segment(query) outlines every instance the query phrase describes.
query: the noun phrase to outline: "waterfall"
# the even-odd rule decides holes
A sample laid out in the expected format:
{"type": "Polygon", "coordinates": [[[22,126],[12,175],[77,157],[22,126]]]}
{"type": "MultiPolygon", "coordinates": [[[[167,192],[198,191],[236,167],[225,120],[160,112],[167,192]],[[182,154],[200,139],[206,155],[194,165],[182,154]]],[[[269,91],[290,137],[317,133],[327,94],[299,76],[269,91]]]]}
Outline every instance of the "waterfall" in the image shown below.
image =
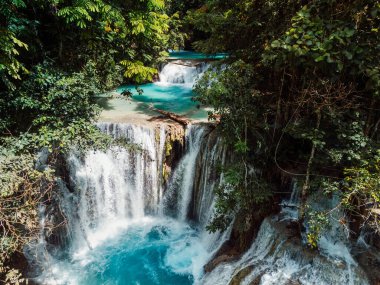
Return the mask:
{"type": "MultiPolygon", "coordinates": [[[[264,285],[311,284],[325,285],[336,284],[363,285],[369,284],[366,274],[358,265],[352,256],[348,238],[343,227],[337,219],[342,213],[335,212],[330,218],[330,227],[323,232],[318,244],[319,252],[308,249],[297,235],[298,225],[293,222],[298,219],[299,197],[300,190],[297,181],[293,180],[291,186],[292,191],[290,198],[282,203],[282,211],[277,215],[264,219],[256,238],[249,249],[237,261],[230,263],[222,263],[211,272],[205,275],[199,283],[203,285],[224,284],[260,284],[264,285]]],[[[323,197],[312,197],[308,202],[314,210],[332,209],[337,205],[337,197],[330,199],[323,197]]]]}
{"type": "Polygon", "coordinates": [[[162,84],[183,84],[192,86],[201,75],[202,73],[206,71],[209,65],[205,63],[200,63],[193,65],[188,62],[178,61],[175,62],[171,62],[165,65],[162,69],[159,74],[160,82],[162,84]]]}
{"type": "MultiPolygon", "coordinates": [[[[159,229],[159,235],[167,244],[166,252],[160,252],[158,256],[166,256],[162,261],[172,274],[177,274],[174,280],[179,280],[188,274],[187,280],[193,283],[203,276],[203,266],[223,242],[229,237],[229,233],[209,235],[205,229],[207,222],[212,217],[213,197],[213,188],[220,179],[213,171],[218,162],[224,160],[225,152],[220,140],[210,139],[208,125],[192,125],[187,127],[184,138],[185,150],[173,172],[165,190],[162,176],[166,153],[165,146],[169,142],[166,125],[150,126],[138,126],[130,124],[99,123],[97,126],[105,133],[133,145],[127,147],[115,146],[103,151],[89,151],[84,154],[72,151],[66,159],[67,168],[70,175],[69,185],[59,180],[60,190],[59,207],[66,219],[66,236],[61,238],[68,242],[62,252],[52,251],[44,256],[42,272],[36,280],[43,284],[102,284],[101,279],[107,274],[103,272],[94,280],[89,277],[78,275],[77,269],[96,275],[98,271],[93,272],[92,262],[100,262],[102,256],[108,256],[109,243],[116,248],[121,244],[134,244],[135,237],[144,242],[141,246],[145,247],[152,243],[151,236],[159,229]],[[174,219],[167,216],[165,211],[159,209],[175,208],[174,219]],[[188,225],[189,219],[197,221],[193,228],[188,225]],[[175,193],[171,200],[166,198],[175,193]],[[113,240],[120,240],[114,245],[113,240]]],[[[135,248],[126,247],[132,258],[137,258],[134,252],[139,248],[138,242],[135,248]]],[[[171,280],[172,275],[167,275],[165,280],[171,280]]]]}
{"type": "Polygon", "coordinates": [[[105,151],[90,151],[83,157],[74,151],[68,156],[67,160],[72,186],[75,192],[74,194],[60,191],[66,195],[61,200],[62,208],[66,209],[65,214],[68,219],[68,223],[72,252],[78,253],[80,248],[82,253],[97,246],[110,237],[117,234],[120,228],[125,228],[133,221],[144,218],[146,214],[157,214],[161,191],[158,178],[158,172],[162,162],[161,156],[163,145],[156,145],[156,134],[159,138],[159,142],[163,141],[161,137],[164,133],[164,129],[156,131],[152,129],[126,124],[112,124],[102,123],[98,125],[100,129],[116,138],[123,138],[129,142],[133,142],[136,147],[131,149],[120,147],[113,147],[105,151]]]}
{"type": "MultiPolygon", "coordinates": [[[[208,233],[206,227],[213,215],[215,202],[214,189],[223,182],[223,173],[218,170],[218,166],[226,164],[230,159],[226,148],[218,134],[206,125],[191,125],[186,128],[184,139],[184,152],[177,153],[178,162],[172,171],[169,180],[165,182],[162,174],[168,154],[166,148],[171,139],[170,129],[163,124],[155,126],[138,126],[130,124],[99,123],[98,127],[105,133],[129,143],[129,147],[116,146],[104,151],[90,151],[84,154],[73,151],[66,159],[71,182],[58,181],[60,188],[59,207],[66,217],[67,223],[64,239],[66,244],[62,250],[52,248],[45,240],[45,234],[41,233],[34,258],[40,259],[32,264],[42,263],[42,271],[35,280],[41,284],[69,284],[76,285],[125,284],[126,280],[133,280],[142,284],[200,284],[204,285],[225,284],[333,284],[369,285],[366,275],[351,255],[351,249],[345,232],[337,219],[342,213],[335,213],[331,220],[331,226],[320,238],[318,251],[310,251],[296,233],[295,222],[298,218],[299,198],[299,189],[296,179],[292,183],[290,198],[282,202],[282,211],[277,215],[265,218],[250,248],[237,260],[219,264],[213,271],[203,274],[203,267],[230,237],[233,224],[224,232],[208,233]]],[[[337,200],[318,197],[308,202],[314,209],[333,208],[337,200]]],[[[48,210],[41,208],[42,226],[49,219],[48,210]]],[[[42,155],[39,166],[43,166],[42,155]]]]}
{"type": "Polygon", "coordinates": [[[201,126],[194,126],[190,125],[186,132],[186,136],[185,141],[187,149],[188,150],[180,162],[173,174],[171,180],[169,184],[169,188],[166,195],[170,198],[165,199],[165,203],[172,203],[174,199],[173,199],[172,195],[176,195],[177,204],[175,208],[179,219],[183,221],[187,219],[189,206],[194,185],[194,180],[196,164],[196,160],[199,153],[202,141],[204,130],[201,126]]]}
{"type": "MultiPolygon", "coordinates": [[[[278,215],[267,217],[262,223],[256,238],[245,253],[231,262],[218,264],[213,271],[204,275],[203,266],[215,256],[236,229],[233,222],[225,232],[210,233],[205,229],[213,217],[216,202],[214,191],[224,180],[223,172],[218,170],[233,160],[220,136],[206,124],[187,125],[183,139],[184,151],[170,152],[175,135],[165,123],[141,125],[114,123],[98,123],[99,130],[126,144],[123,146],[114,146],[106,150],[89,151],[83,154],[74,150],[64,159],[70,181],[56,180],[59,187],[56,209],[63,213],[65,228],[57,233],[59,246],[49,244],[46,231],[42,230],[40,240],[26,251],[33,265],[40,268],[35,281],[41,284],[80,285],[115,284],[194,284],[205,285],[244,284],[334,284],[363,285],[369,284],[365,274],[353,258],[347,235],[338,220],[342,213],[335,212],[331,219],[331,227],[321,236],[318,246],[320,252],[308,250],[295,227],[299,218],[300,188],[296,180],[292,181],[290,197],[281,203],[282,209],[278,215]]],[[[179,86],[190,89],[209,67],[206,63],[178,61],[165,64],[160,73],[160,81],[154,84],[179,86]]],[[[55,219],[51,209],[40,207],[41,227],[53,223],[55,219]]],[[[322,210],[321,205],[333,209],[337,201],[324,199],[309,203],[311,208],[322,210]]],[[[43,149],[36,164],[36,169],[45,169],[49,151],[43,149]]]]}
{"type": "MultiPolygon", "coordinates": [[[[248,251],[236,262],[221,264],[210,273],[204,276],[200,283],[204,285],[223,284],[287,284],[316,284],[320,285],[341,284],[352,284],[363,285],[368,284],[365,274],[362,270],[344,259],[331,257],[326,255],[310,252],[300,244],[295,242],[286,235],[286,227],[277,223],[276,219],[266,218],[262,224],[257,237],[248,251]]],[[[341,249],[336,248],[339,253],[341,249]]]]}
{"type": "Polygon", "coordinates": [[[210,135],[202,148],[202,155],[198,156],[198,161],[195,163],[203,168],[199,173],[199,175],[195,181],[196,189],[193,193],[193,213],[194,219],[198,221],[198,223],[204,227],[206,226],[212,217],[215,200],[214,189],[223,182],[223,173],[217,169],[225,165],[226,161],[227,149],[219,136],[215,136],[210,135]]]}
{"type": "Polygon", "coordinates": [[[297,180],[293,179],[291,185],[291,189],[292,189],[290,198],[288,200],[284,200],[281,204],[282,208],[280,215],[281,216],[283,220],[289,220],[287,219],[294,220],[298,220],[299,214],[298,212],[300,204],[300,189],[298,185],[297,180]]]}

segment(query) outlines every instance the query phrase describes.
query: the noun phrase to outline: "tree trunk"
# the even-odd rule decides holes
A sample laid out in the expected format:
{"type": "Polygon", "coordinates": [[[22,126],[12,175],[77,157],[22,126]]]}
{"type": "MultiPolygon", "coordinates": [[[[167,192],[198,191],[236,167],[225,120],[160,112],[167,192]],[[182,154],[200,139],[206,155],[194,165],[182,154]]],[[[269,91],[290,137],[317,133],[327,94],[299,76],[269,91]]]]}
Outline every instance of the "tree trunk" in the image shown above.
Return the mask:
{"type": "Polygon", "coordinates": [[[273,132],[272,139],[273,140],[274,140],[276,132],[278,127],[281,114],[281,99],[283,90],[285,71],[285,69],[284,68],[281,80],[281,86],[277,100],[276,107],[276,115],[275,119],[273,132]]]}
{"type": "Polygon", "coordinates": [[[174,113],[154,108],[151,108],[151,110],[155,111],[165,116],[170,119],[179,123],[185,126],[190,124],[190,120],[189,120],[183,116],[178,115],[174,113]]]}
{"type": "MultiPolygon", "coordinates": [[[[299,218],[299,222],[302,227],[302,225],[305,218],[306,206],[306,204],[310,187],[310,182],[311,168],[315,155],[316,147],[317,145],[315,141],[313,141],[311,150],[307,166],[305,181],[302,188],[301,197],[301,201],[299,218]]],[[[317,121],[315,130],[318,131],[320,126],[321,119],[321,115],[320,110],[317,110],[317,121]]]]}
{"type": "Polygon", "coordinates": [[[374,97],[371,101],[370,107],[368,112],[367,117],[366,123],[364,131],[365,136],[369,136],[370,130],[371,130],[371,126],[373,119],[375,104],[375,99],[374,97]]]}

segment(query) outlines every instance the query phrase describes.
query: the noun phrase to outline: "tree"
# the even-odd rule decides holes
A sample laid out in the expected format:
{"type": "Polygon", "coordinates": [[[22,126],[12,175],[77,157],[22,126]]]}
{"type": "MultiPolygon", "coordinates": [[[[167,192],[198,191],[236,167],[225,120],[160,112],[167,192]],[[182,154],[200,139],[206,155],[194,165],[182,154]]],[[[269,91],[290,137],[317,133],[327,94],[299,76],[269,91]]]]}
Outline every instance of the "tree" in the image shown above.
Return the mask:
{"type": "MultiPolygon", "coordinates": [[[[264,184],[273,184],[280,188],[284,179],[296,178],[303,181],[300,225],[319,230],[316,236],[321,235],[322,226],[309,226],[319,219],[321,225],[320,215],[313,221],[307,211],[308,198],[312,193],[320,191],[320,180],[328,181],[329,186],[341,183],[345,176],[345,169],[360,169],[363,162],[372,161],[379,144],[378,127],[380,118],[379,81],[379,52],[380,2],[375,0],[350,2],[325,0],[317,1],[256,1],[237,0],[233,1],[205,1],[201,8],[188,14],[188,20],[209,36],[194,43],[194,47],[203,52],[228,52],[227,66],[219,72],[210,71],[197,85],[198,100],[215,108],[210,118],[220,118],[220,126],[237,153],[242,148],[251,150],[244,153],[242,171],[248,164],[259,171],[264,184]]],[[[344,196],[347,190],[341,186],[338,191],[344,196]]],[[[225,206],[224,211],[234,210],[225,206]]],[[[243,188],[241,192],[250,191],[243,188]]]]}

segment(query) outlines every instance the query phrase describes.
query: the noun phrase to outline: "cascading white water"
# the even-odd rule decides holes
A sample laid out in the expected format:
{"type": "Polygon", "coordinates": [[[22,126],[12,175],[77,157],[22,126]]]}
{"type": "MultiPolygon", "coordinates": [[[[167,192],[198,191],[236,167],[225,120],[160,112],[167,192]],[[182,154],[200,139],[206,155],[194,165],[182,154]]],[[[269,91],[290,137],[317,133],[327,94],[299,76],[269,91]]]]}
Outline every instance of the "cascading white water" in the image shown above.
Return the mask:
{"type": "MultiPolygon", "coordinates": [[[[211,273],[206,274],[200,282],[203,285],[226,284],[240,284],[244,285],[253,284],[268,285],[305,284],[326,285],[337,284],[364,285],[369,284],[366,276],[362,269],[358,267],[350,252],[347,238],[342,227],[336,219],[331,218],[331,226],[321,237],[318,245],[320,253],[311,251],[301,243],[289,231],[287,222],[294,222],[298,217],[299,191],[296,180],[292,182],[292,193],[290,199],[283,203],[283,208],[280,214],[273,217],[266,218],[263,222],[256,238],[247,252],[237,261],[230,263],[223,263],[215,268],[211,273]]],[[[322,205],[333,208],[334,200],[325,199],[313,204],[312,208],[316,209],[322,205]]]]}
{"type": "MultiPolygon", "coordinates": [[[[106,256],[113,266],[118,266],[119,262],[113,262],[115,251],[123,250],[119,245],[136,243],[136,247],[125,246],[126,255],[137,263],[146,264],[141,259],[140,250],[153,245],[152,236],[158,234],[166,248],[157,244],[158,256],[165,257],[161,261],[152,256],[152,264],[165,264],[165,272],[171,273],[164,276],[161,282],[182,282],[184,277],[191,283],[201,278],[204,265],[216,249],[217,244],[204,245],[204,225],[195,230],[188,226],[186,217],[193,197],[194,179],[203,169],[196,167],[196,160],[202,160],[200,150],[207,141],[205,134],[206,126],[190,126],[186,131],[185,154],[174,173],[181,173],[175,183],[178,188],[170,184],[168,188],[178,192],[178,197],[173,201],[164,201],[161,175],[165,153],[166,134],[164,125],[157,129],[126,124],[115,124],[101,123],[97,127],[116,138],[122,138],[134,144],[133,148],[113,147],[105,151],[90,151],[83,156],[73,151],[66,160],[71,180],[69,189],[61,182],[60,208],[67,220],[68,244],[63,254],[49,256],[45,261],[45,270],[36,280],[43,284],[100,284],[109,278],[116,278],[114,274],[92,267],[102,260],[101,256],[106,256]],[[174,202],[177,208],[177,220],[167,217],[159,211],[161,204],[174,202]],[[82,276],[78,275],[78,269],[87,273],[82,276]],[[108,243],[114,244],[111,248],[116,248],[109,251],[108,243]],[[94,279],[87,274],[98,276],[94,279]],[[119,239],[118,246],[113,243],[119,239]]],[[[214,152],[211,156],[206,152],[205,156],[210,162],[204,165],[214,165],[220,157],[214,152]]],[[[145,277],[149,280],[140,284],[151,284],[153,277],[145,277]]],[[[210,199],[201,198],[201,203],[209,203],[210,199]]],[[[211,178],[202,176],[202,179],[208,182],[211,178]]],[[[122,274],[132,274],[128,271],[122,274]]],[[[201,207],[206,209],[207,205],[201,207]]]]}
{"type": "Polygon", "coordinates": [[[298,185],[297,180],[294,179],[291,184],[291,188],[292,190],[290,198],[288,200],[284,200],[281,204],[282,208],[280,215],[281,216],[283,220],[291,219],[292,220],[297,220],[298,218],[298,213],[300,201],[300,189],[298,185]]]}
{"type": "Polygon", "coordinates": [[[258,236],[248,251],[236,262],[220,265],[210,273],[205,276],[200,283],[204,285],[225,284],[229,284],[233,280],[239,284],[263,284],[267,285],[282,284],[313,284],[317,285],[344,284],[352,284],[363,285],[368,284],[365,274],[357,267],[353,267],[352,263],[345,263],[345,259],[327,258],[322,255],[308,253],[302,246],[292,243],[291,240],[287,240],[283,233],[284,229],[277,226],[275,221],[266,218],[261,227],[258,236]]]}
{"type": "Polygon", "coordinates": [[[218,173],[218,167],[225,166],[227,150],[220,137],[213,140],[209,140],[201,158],[203,158],[197,164],[202,165],[203,171],[200,173],[198,185],[198,191],[195,193],[196,197],[197,203],[194,203],[194,213],[199,224],[205,227],[213,216],[215,197],[213,190],[223,182],[223,172],[218,173]]]}
{"type": "MultiPolygon", "coordinates": [[[[97,151],[87,153],[83,159],[75,152],[71,153],[67,160],[74,188],[80,195],[77,199],[77,219],[70,221],[71,231],[77,235],[74,239],[78,248],[83,247],[83,242],[89,243],[89,247],[94,247],[105,239],[120,226],[127,225],[129,220],[142,219],[146,213],[156,213],[160,192],[158,177],[158,169],[161,167],[159,157],[154,129],[139,127],[131,125],[115,124],[99,124],[99,128],[106,133],[110,134],[116,138],[122,137],[137,145],[136,149],[129,150],[121,147],[114,147],[105,152],[97,151]]],[[[161,131],[158,135],[162,135],[161,131]]]]}
{"type": "MultiPolygon", "coordinates": [[[[63,180],[57,180],[60,187],[59,207],[67,219],[66,246],[61,252],[46,252],[47,245],[43,232],[37,247],[38,261],[43,263],[43,271],[36,280],[42,284],[73,284],[77,285],[116,284],[192,284],[207,285],[244,284],[320,284],[335,284],[364,285],[368,283],[365,276],[351,255],[348,242],[336,218],[332,220],[332,227],[321,238],[319,244],[320,254],[308,251],[295,237],[289,237],[286,224],[298,220],[299,188],[294,180],[290,199],[282,203],[283,208],[279,215],[265,219],[251,248],[237,261],[221,264],[204,276],[203,267],[229,237],[232,231],[232,223],[225,233],[210,233],[205,229],[213,215],[215,202],[214,189],[223,182],[223,173],[218,173],[217,168],[228,160],[226,148],[219,137],[211,135],[206,125],[191,125],[187,128],[185,138],[185,152],[172,173],[166,189],[164,189],[163,166],[165,160],[166,130],[164,123],[157,128],[123,124],[99,123],[98,128],[116,138],[122,138],[136,146],[131,148],[113,147],[105,151],[88,152],[84,156],[73,151],[66,160],[71,181],[69,186],[63,180]],[[187,224],[190,216],[192,227],[187,224]]],[[[161,71],[159,84],[168,84],[193,86],[200,74],[208,68],[207,64],[192,66],[169,62],[161,71]]],[[[47,215],[45,208],[41,208],[41,226],[45,224],[47,215]]],[[[42,160],[35,167],[40,168],[44,167],[42,160]]],[[[312,206],[317,208],[326,201],[312,206]]]]}
{"type": "MultiPolygon", "coordinates": [[[[45,264],[45,270],[37,280],[42,284],[78,284],[82,285],[103,284],[126,284],[124,280],[134,280],[144,284],[179,284],[226,285],[233,281],[237,284],[289,284],[294,281],[303,284],[336,284],[363,285],[368,284],[365,275],[355,262],[338,221],[332,221],[332,226],[321,238],[319,245],[320,253],[310,251],[287,232],[287,223],[296,220],[298,216],[299,187],[293,182],[292,193],[289,200],[283,203],[283,210],[279,215],[265,219],[251,248],[237,261],[218,265],[212,272],[203,275],[203,266],[229,237],[232,227],[224,233],[209,234],[205,229],[212,216],[214,201],[213,189],[223,181],[223,174],[216,171],[217,165],[225,163],[227,153],[220,138],[210,136],[207,127],[199,125],[190,126],[186,132],[185,152],[173,173],[165,193],[162,187],[162,166],[165,154],[165,126],[156,129],[125,124],[104,124],[98,125],[101,130],[117,138],[124,138],[140,147],[130,149],[115,147],[105,151],[88,152],[84,157],[74,152],[67,159],[71,176],[73,190],[69,191],[63,184],[60,206],[68,221],[69,244],[63,258],[50,256],[45,264]],[[175,209],[175,219],[165,216],[165,211],[159,211],[160,207],[166,208],[171,206],[175,209]],[[189,215],[197,222],[196,229],[192,228],[185,222],[189,215]]],[[[313,207],[320,205],[334,206],[318,200],[313,207]]],[[[46,247],[42,240],[41,246],[46,247]]]]}
{"type": "Polygon", "coordinates": [[[186,136],[185,141],[188,151],[181,160],[179,164],[173,174],[170,182],[168,191],[167,196],[177,194],[177,205],[176,207],[178,218],[183,221],[187,219],[191,197],[193,191],[196,162],[197,157],[199,153],[202,141],[202,136],[204,132],[204,128],[200,126],[194,126],[190,125],[186,132],[186,136]]]}
{"type": "Polygon", "coordinates": [[[132,185],[132,191],[140,193],[136,200],[142,203],[142,211],[146,210],[150,213],[157,213],[158,209],[158,204],[162,194],[161,184],[158,178],[162,164],[163,152],[165,140],[165,127],[163,124],[159,129],[149,128],[127,124],[116,124],[100,123],[98,125],[101,130],[115,138],[124,138],[129,142],[138,147],[131,150],[123,148],[118,149],[122,154],[116,158],[118,162],[122,161],[126,164],[119,167],[123,172],[121,176],[132,185]]]}
{"type": "Polygon", "coordinates": [[[162,69],[159,74],[160,81],[159,82],[163,84],[184,84],[192,86],[201,75],[205,71],[206,71],[209,65],[205,63],[200,63],[197,65],[190,65],[185,62],[172,62],[174,63],[169,63],[165,65],[162,69]]]}

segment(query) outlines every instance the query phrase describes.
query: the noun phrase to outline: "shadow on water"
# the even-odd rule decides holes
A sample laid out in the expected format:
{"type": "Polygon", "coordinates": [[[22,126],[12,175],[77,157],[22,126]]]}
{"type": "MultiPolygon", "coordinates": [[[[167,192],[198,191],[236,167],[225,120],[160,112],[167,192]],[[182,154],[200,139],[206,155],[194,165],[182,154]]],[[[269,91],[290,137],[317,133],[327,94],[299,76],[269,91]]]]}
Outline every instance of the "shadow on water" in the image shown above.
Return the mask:
{"type": "Polygon", "coordinates": [[[159,116],[160,121],[163,115],[151,109],[153,108],[175,113],[191,119],[203,119],[207,118],[207,111],[202,108],[200,103],[192,100],[194,94],[191,87],[178,84],[163,85],[161,84],[150,83],[141,86],[142,94],[138,94],[137,90],[128,85],[120,86],[115,93],[121,93],[127,89],[132,92],[132,97],[129,99],[117,97],[106,96],[107,94],[98,97],[96,101],[99,106],[103,109],[105,117],[114,119],[141,114],[146,116],[155,117],[159,116]]]}
{"type": "Polygon", "coordinates": [[[100,106],[103,109],[108,111],[109,110],[115,110],[115,107],[110,104],[110,98],[106,97],[97,97],[96,99],[95,97],[96,103],[96,104],[100,106]]]}
{"type": "Polygon", "coordinates": [[[135,116],[142,115],[151,117],[149,121],[163,120],[165,118],[160,113],[153,110],[153,108],[174,113],[192,119],[207,119],[208,115],[207,110],[201,107],[200,103],[198,102],[191,101],[191,96],[185,96],[181,98],[169,99],[170,100],[149,98],[149,96],[138,95],[134,95],[132,99],[116,98],[109,98],[105,97],[97,99],[97,103],[106,113],[106,117],[115,119],[125,117],[123,116],[129,115],[135,116]]]}

